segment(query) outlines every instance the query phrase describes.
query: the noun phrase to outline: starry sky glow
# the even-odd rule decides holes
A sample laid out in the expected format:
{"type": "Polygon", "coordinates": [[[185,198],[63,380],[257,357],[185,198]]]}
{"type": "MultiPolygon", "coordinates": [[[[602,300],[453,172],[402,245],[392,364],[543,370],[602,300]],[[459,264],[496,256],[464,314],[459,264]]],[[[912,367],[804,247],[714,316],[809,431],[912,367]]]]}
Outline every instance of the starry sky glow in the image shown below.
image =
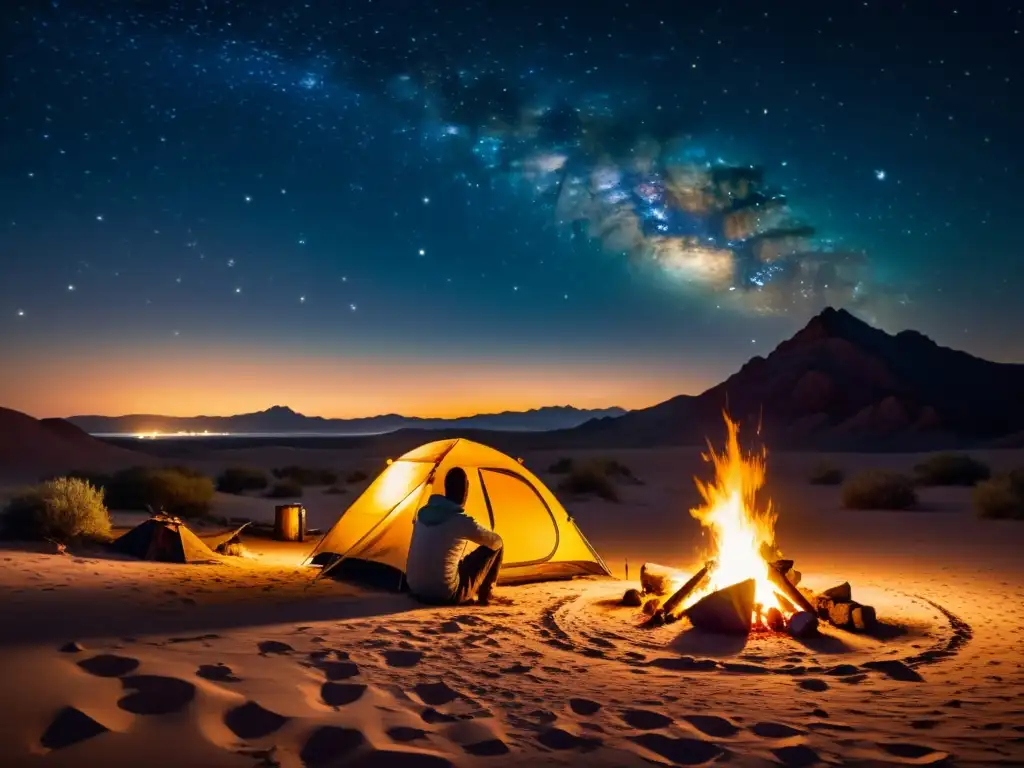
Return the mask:
{"type": "Polygon", "coordinates": [[[318,416],[362,416],[385,412],[438,416],[556,404],[639,407],[715,384],[754,354],[765,354],[825,305],[844,306],[888,330],[916,327],[942,343],[998,360],[1024,360],[1020,207],[1024,10],[1010,3],[844,2],[597,3],[585,8],[548,2],[259,2],[183,0],[168,3],[56,0],[12,5],[0,19],[4,73],[0,170],[0,358],[4,361],[0,403],[43,417],[91,413],[238,413],[281,403],[318,416]]]}

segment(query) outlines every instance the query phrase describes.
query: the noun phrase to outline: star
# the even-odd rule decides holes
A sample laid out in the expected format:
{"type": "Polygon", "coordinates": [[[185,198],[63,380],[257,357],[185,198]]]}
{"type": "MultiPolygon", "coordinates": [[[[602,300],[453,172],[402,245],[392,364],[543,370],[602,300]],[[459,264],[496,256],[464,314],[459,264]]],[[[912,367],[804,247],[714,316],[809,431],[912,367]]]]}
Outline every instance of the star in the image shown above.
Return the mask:
{"type": "Polygon", "coordinates": [[[879,181],[884,181],[886,178],[886,171],[882,169],[879,169],[874,171],[875,178],[879,181]]]}
{"type": "Polygon", "coordinates": [[[421,248],[420,250],[419,248],[418,255],[421,256],[425,256],[425,249],[421,248]]]}
{"type": "Polygon", "coordinates": [[[234,258],[230,258],[227,262],[227,265],[229,268],[234,267],[236,262],[234,258]]]}
{"type": "Polygon", "coordinates": [[[104,220],[104,216],[101,214],[95,217],[98,222],[103,222],[104,220]]]}
{"type": "Polygon", "coordinates": [[[298,241],[299,246],[300,245],[305,245],[307,241],[306,241],[305,237],[300,237],[298,241]]]}
{"type": "Polygon", "coordinates": [[[235,294],[240,294],[242,291],[241,287],[236,287],[234,290],[235,294]]]}
{"type": "Polygon", "coordinates": [[[341,279],[342,282],[347,282],[347,276],[342,276],[341,279]]]}
{"type": "Polygon", "coordinates": [[[299,302],[301,303],[305,303],[306,299],[306,297],[304,296],[300,296],[299,298],[299,302]]]}
{"type": "Polygon", "coordinates": [[[282,195],[286,195],[287,194],[287,190],[284,188],[283,187],[280,191],[281,196],[282,195]]]}
{"type": "Polygon", "coordinates": [[[67,287],[67,289],[70,293],[71,292],[75,291],[75,287],[73,284],[69,284],[67,287]]]}
{"type": "Polygon", "coordinates": [[[422,201],[424,205],[428,205],[430,202],[430,198],[426,196],[422,198],[422,201]]]}
{"type": "Polygon", "coordinates": [[[245,195],[244,199],[246,203],[251,203],[253,198],[249,195],[245,195]]]}
{"type": "Polygon", "coordinates": [[[25,311],[21,309],[18,309],[16,313],[18,317],[24,317],[25,315],[25,311]]]}
{"type": "Polygon", "coordinates": [[[357,308],[356,304],[353,303],[349,305],[350,311],[355,312],[357,308]]]}

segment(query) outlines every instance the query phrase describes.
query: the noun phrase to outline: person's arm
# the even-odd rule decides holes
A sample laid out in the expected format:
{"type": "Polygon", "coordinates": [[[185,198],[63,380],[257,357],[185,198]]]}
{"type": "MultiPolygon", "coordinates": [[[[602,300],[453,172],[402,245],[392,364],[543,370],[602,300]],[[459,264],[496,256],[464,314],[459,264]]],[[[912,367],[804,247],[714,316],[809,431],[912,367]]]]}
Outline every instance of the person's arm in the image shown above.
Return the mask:
{"type": "Polygon", "coordinates": [[[466,514],[459,515],[460,521],[460,526],[459,533],[460,537],[482,546],[495,550],[502,549],[503,542],[500,536],[494,532],[483,527],[466,514]]]}

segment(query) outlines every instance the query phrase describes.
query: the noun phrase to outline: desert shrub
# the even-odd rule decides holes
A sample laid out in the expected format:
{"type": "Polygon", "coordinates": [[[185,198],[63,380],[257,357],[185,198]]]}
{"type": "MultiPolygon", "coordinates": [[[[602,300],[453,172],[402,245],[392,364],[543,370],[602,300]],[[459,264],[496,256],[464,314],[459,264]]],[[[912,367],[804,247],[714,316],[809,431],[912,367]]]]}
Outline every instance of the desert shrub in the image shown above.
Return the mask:
{"type": "Polygon", "coordinates": [[[267,475],[262,470],[244,467],[229,467],[217,478],[216,489],[221,492],[233,494],[241,494],[247,491],[256,491],[265,489],[269,483],[267,475]]]}
{"type": "Polygon", "coordinates": [[[113,509],[164,511],[171,515],[183,517],[198,517],[208,514],[214,493],[214,485],[211,479],[192,469],[177,467],[159,468],[133,467],[116,473],[105,488],[108,506],[113,509]]]}
{"type": "Polygon", "coordinates": [[[981,517],[993,519],[1013,519],[1024,520],[1024,469],[1017,469],[1007,473],[998,475],[978,483],[973,490],[973,502],[976,513],[981,517]]]}
{"type": "Polygon", "coordinates": [[[291,465],[286,467],[276,468],[272,472],[278,480],[288,480],[303,486],[334,485],[338,479],[337,473],[328,469],[311,468],[291,465]]]}
{"type": "Polygon", "coordinates": [[[589,462],[587,463],[574,465],[572,469],[562,480],[559,485],[560,490],[570,494],[585,495],[594,495],[610,501],[619,501],[618,491],[613,481],[609,476],[604,465],[599,462],[589,462]]]}
{"type": "Polygon", "coordinates": [[[111,531],[110,517],[103,499],[103,491],[81,478],[62,477],[47,481],[24,491],[9,501],[2,513],[2,525],[4,534],[9,537],[23,539],[51,539],[62,542],[74,539],[108,539],[111,531]]]}
{"type": "Polygon", "coordinates": [[[351,484],[360,483],[366,481],[369,476],[364,470],[353,470],[346,475],[345,482],[351,484]]]}
{"type": "Polygon", "coordinates": [[[557,460],[548,468],[548,472],[554,474],[567,474],[571,472],[573,468],[573,460],[568,457],[562,457],[557,460]]]}
{"type": "Polygon", "coordinates": [[[816,485],[838,485],[842,483],[845,475],[841,469],[827,462],[820,462],[812,468],[808,478],[810,483],[816,485]]]}
{"type": "Polygon", "coordinates": [[[298,498],[303,495],[303,486],[294,480],[288,479],[278,481],[273,485],[266,494],[268,498],[280,498],[285,499],[298,498]]]}
{"type": "Polygon", "coordinates": [[[324,492],[325,495],[338,495],[346,493],[348,491],[343,487],[335,485],[326,489],[324,492]]]}
{"type": "Polygon", "coordinates": [[[983,480],[989,479],[991,472],[987,465],[966,454],[945,453],[931,456],[915,466],[914,471],[917,479],[922,485],[945,486],[971,486],[983,480]]]}
{"type": "Polygon", "coordinates": [[[870,510],[880,509],[889,510],[901,510],[910,508],[916,504],[917,498],[913,480],[908,476],[898,473],[882,470],[868,470],[857,474],[843,485],[841,494],[843,506],[849,509],[870,510]]]}

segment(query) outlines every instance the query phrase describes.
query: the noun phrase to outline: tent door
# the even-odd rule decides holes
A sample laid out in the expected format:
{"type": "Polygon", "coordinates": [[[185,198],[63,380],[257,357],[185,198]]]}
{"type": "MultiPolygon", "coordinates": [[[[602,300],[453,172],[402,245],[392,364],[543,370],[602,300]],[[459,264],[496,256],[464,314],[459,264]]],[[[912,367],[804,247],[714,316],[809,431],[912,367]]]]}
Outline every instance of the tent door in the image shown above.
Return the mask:
{"type": "Polygon", "coordinates": [[[559,540],[558,527],[554,516],[544,499],[529,481],[514,471],[496,468],[480,468],[480,476],[489,513],[493,522],[493,529],[502,537],[505,548],[505,567],[538,564],[548,561],[557,551],[559,540]]]}

